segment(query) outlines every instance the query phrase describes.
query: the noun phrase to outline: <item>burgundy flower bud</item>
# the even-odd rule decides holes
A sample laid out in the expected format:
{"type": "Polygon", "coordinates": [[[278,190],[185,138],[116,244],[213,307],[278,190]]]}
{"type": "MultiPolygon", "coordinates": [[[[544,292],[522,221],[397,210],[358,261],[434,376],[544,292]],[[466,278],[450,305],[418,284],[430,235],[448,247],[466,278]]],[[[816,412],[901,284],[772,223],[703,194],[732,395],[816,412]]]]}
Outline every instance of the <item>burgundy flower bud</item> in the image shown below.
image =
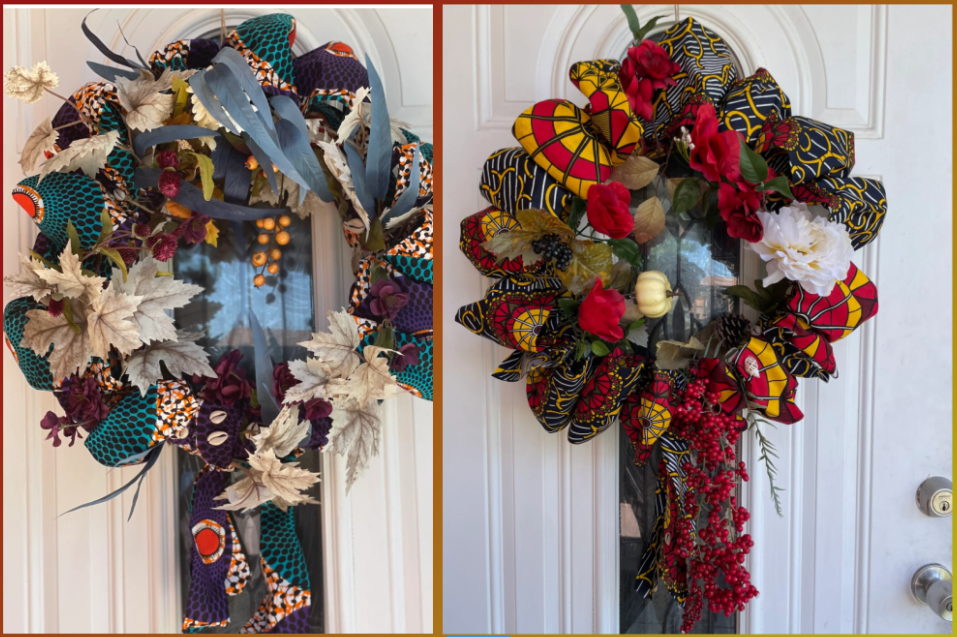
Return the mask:
{"type": "Polygon", "coordinates": [[[172,199],[178,196],[180,189],[181,181],[181,177],[177,172],[165,171],[161,173],[158,186],[161,193],[165,196],[172,199]]]}
{"type": "Polygon", "coordinates": [[[165,262],[174,256],[177,248],[177,239],[175,236],[161,233],[148,241],[148,246],[152,251],[153,257],[160,262],[165,262]]]}
{"type": "Polygon", "coordinates": [[[180,163],[177,151],[163,151],[157,155],[156,160],[161,169],[174,168],[180,168],[180,163]]]}
{"type": "Polygon", "coordinates": [[[148,224],[136,224],[133,229],[134,236],[139,239],[146,239],[150,237],[152,233],[152,230],[148,224]]]}
{"type": "Polygon", "coordinates": [[[130,266],[136,263],[139,253],[139,251],[135,248],[117,248],[117,250],[126,265],[130,266]]]}

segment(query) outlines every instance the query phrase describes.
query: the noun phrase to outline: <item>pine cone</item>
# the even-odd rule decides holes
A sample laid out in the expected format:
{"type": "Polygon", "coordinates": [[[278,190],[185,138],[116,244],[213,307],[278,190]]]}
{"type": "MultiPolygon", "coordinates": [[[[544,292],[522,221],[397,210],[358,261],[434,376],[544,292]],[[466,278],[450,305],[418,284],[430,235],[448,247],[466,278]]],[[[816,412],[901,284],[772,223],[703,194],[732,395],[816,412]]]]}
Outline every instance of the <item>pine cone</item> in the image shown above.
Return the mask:
{"type": "Polygon", "coordinates": [[[749,340],[751,335],[751,324],[747,319],[740,315],[726,314],[719,317],[716,321],[716,335],[723,341],[725,346],[729,348],[733,348],[743,344],[749,340]]]}

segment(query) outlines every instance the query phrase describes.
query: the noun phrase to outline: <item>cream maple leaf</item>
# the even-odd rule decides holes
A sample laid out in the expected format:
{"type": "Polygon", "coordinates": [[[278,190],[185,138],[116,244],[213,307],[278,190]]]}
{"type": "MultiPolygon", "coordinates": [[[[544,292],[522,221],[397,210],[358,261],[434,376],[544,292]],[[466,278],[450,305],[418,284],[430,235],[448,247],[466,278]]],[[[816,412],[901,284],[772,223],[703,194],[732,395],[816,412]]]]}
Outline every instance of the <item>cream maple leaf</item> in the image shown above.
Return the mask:
{"type": "Polygon", "coordinates": [[[353,109],[349,112],[343,120],[337,132],[337,138],[343,141],[349,139],[358,126],[364,124],[365,120],[370,114],[370,106],[364,102],[371,95],[371,89],[366,86],[357,90],[355,97],[353,109]]]}
{"type": "Polygon", "coordinates": [[[91,303],[87,321],[88,331],[94,354],[100,358],[108,359],[111,347],[117,348],[121,356],[125,356],[142,346],[136,326],[132,319],[142,298],[118,293],[114,285],[110,285],[106,290],[91,303]]]}
{"type": "Polygon", "coordinates": [[[28,174],[34,170],[40,161],[41,157],[46,161],[45,153],[54,151],[59,136],[59,132],[54,130],[50,118],[47,118],[30,136],[26,142],[21,157],[20,164],[24,174],[28,174]]]}
{"type": "Polygon", "coordinates": [[[248,460],[250,467],[246,478],[226,489],[224,493],[214,499],[220,501],[226,500],[230,503],[215,510],[235,511],[250,510],[262,504],[272,501],[284,511],[298,504],[319,504],[319,502],[303,493],[321,480],[318,475],[300,468],[297,463],[283,463],[271,452],[253,454],[248,460]]]}
{"type": "Polygon", "coordinates": [[[331,416],[333,425],[325,451],[335,453],[346,458],[347,493],[368,467],[372,457],[378,455],[381,432],[381,423],[378,416],[378,404],[375,400],[360,406],[351,400],[345,401],[333,401],[334,410],[331,416]]]}
{"type": "Polygon", "coordinates": [[[315,333],[311,341],[301,343],[301,345],[310,351],[323,363],[328,366],[333,376],[347,377],[355,369],[357,360],[356,352],[361,342],[361,338],[355,318],[343,310],[338,312],[329,312],[329,333],[315,333]]]}
{"type": "Polygon", "coordinates": [[[136,309],[133,320],[138,328],[139,338],[145,344],[157,341],[176,340],[177,336],[173,319],[165,311],[185,307],[193,297],[203,292],[203,288],[168,277],[157,277],[161,264],[150,256],[130,268],[126,282],[122,282],[122,274],[114,269],[113,280],[118,292],[142,299],[136,309]]]}
{"type": "Polygon", "coordinates": [[[133,129],[140,131],[148,131],[163,126],[172,114],[176,98],[172,93],[163,93],[172,87],[172,72],[167,68],[157,81],[150,71],[141,71],[138,79],[117,78],[115,82],[119,101],[126,113],[126,123],[133,129]]]}
{"type": "Polygon", "coordinates": [[[25,327],[21,346],[28,347],[39,356],[46,356],[49,352],[48,360],[54,381],[58,381],[75,374],[84,372],[89,366],[93,351],[86,327],[85,318],[86,309],[81,301],[73,301],[73,310],[79,330],[74,330],[64,314],[54,318],[46,309],[31,310],[26,313],[28,321],[25,327]]]}
{"type": "Polygon", "coordinates": [[[209,363],[208,353],[195,342],[203,335],[180,333],[176,339],[154,343],[136,352],[124,362],[124,371],[128,376],[131,384],[139,389],[145,397],[150,387],[164,377],[160,365],[161,361],[170,373],[177,377],[184,375],[196,375],[215,378],[215,372],[209,363]]]}
{"type": "Polygon", "coordinates": [[[46,299],[56,293],[56,289],[42,278],[38,273],[47,269],[41,262],[32,260],[25,255],[20,254],[21,270],[20,274],[5,277],[4,282],[10,289],[13,296],[18,298],[23,297],[31,297],[39,303],[43,303],[46,299]]]}
{"type": "Polygon", "coordinates": [[[307,361],[293,361],[289,363],[290,372],[298,379],[299,383],[287,390],[284,402],[290,405],[297,403],[306,402],[316,399],[330,399],[343,390],[346,381],[340,378],[322,361],[311,359],[307,361]]]}
{"type": "Polygon", "coordinates": [[[119,131],[112,131],[102,135],[98,135],[91,138],[78,140],[72,143],[70,147],[56,155],[51,159],[44,163],[40,175],[40,179],[53,172],[72,172],[76,170],[82,170],[87,176],[94,178],[101,169],[105,167],[107,158],[119,141],[119,131]]]}
{"type": "Polygon", "coordinates": [[[381,355],[392,350],[368,345],[363,351],[365,362],[361,365],[350,375],[349,380],[342,393],[356,404],[364,405],[372,401],[385,400],[399,394],[401,390],[395,378],[390,373],[390,359],[381,355]]]}
{"type": "Polygon", "coordinates": [[[293,452],[309,433],[310,423],[304,420],[300,420],[300,410],[298,405],[285,406],[270,426],[261,428],[259,433],[253,439],[258,453],[272,452],[279,458],[286,457],[293,452]]]}
{"type": "Polygon", "coordinates": [[[83,273],[82,263],[78,255],[73,252],[72,245],[68,244],[59,257],[59,262],[62,272],[49,268],[37,271],[38,276],[56,289],[59,294],[71,299],[86,298],[91,301],[99,297],[102,293],[105,278],[87,275],[83,273]]]}
{"type": "Polygon", "coordinates": [[[41,99],[45,90],[56,88],[59,82],[57,75],[52,72],[46,62],[39,62],[30,70],[24,67],[16,66],[4,73],[4,93],[16,99],[21,100],[28,104],[35,103],[41,99]]]}

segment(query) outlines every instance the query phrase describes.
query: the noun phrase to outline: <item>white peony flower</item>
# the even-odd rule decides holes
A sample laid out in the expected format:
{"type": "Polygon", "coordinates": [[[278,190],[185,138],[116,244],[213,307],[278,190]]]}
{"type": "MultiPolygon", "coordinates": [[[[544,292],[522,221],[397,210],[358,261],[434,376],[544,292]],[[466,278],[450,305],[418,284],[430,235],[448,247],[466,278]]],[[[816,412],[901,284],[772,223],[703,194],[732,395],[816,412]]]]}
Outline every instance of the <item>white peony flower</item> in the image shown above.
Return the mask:
{"type": "Polygon", "coordinates": [[[847,275],[853,250],[850,238],[844,226],[821,217],[814,217],[805,205],[795,202],[775,213],[757,212],[764,228],[763,240],[748,245],[768,264],[768,275],[763,281],[766,287],[785,278],[799,283],[805,291],[819,295],[828,295],[838,280],[843,280],[847,275]]]}

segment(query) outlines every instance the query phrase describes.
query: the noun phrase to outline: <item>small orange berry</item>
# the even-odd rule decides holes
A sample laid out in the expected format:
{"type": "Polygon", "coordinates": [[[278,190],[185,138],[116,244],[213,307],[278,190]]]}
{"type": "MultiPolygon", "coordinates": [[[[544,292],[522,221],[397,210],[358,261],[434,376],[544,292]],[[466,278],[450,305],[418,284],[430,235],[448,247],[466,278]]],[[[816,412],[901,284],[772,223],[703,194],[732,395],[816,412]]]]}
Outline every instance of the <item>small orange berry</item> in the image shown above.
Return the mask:
{"type": "Polygon", "coordinates": [[[276,242],[281,246],[285,246],[289,244],[291,240],[291,237],[289,233],[284,230],[276,235],[276,242]]]}
{"type": "Polygon", "coordinates": [[[258,240],[259,244],[263,245],[267,245],[270,243],[271,239],[270,235],[263,233],[258,236],[258,240]]]}
{"type": "Polygon", "coordinates": [[[276,220],[272,218],[267,218],[263,220],[263,228],[268,231],[273,231],[276,226],[276,220]]]}
{"type": "Polygon", "coordinates": [[[275,249],[271,250],[268,257],[274,261],[279,261],[282,256],[282,251],[276,247],[275,249]]]}
{"type": "Polygon", "coordinates": [[[256,171],[259,167],[259,162],[254,156],[250,156],[247,160],[246,165],[247,168],[252,171],[256,171]]]}
{"type": "Polygon", "coordinates": [[[258,219],[260,220],[256,220],[256,224],[257,228],[262,229],[266,228],[265,227],[265,223],[263,219],[258,219]]]}
{"type": "Polygon", "coordinates": [[[272,275],[276,275],[280,272],[280,267],[278,263],[272,263],[268,266],[267,271],[272,275]]]}
{"type": "Polygon", "coordinates": [[[258,288],[264,286],[266,282],[266,279],[264,275],[260,274],[254,278],[254,285],[258,288]]]}
{"type": "Polygon", "coordinates": [[[258,252],[253,255],[252,262],[255,267],[261,267],[267,264],[267,256],[265,252],[258,252]]]}
{"type": "Polygon", "coordinates": [[[291,218],[287,215],[282,215],[279,219],[279,223],[281,227],[287,228],[291,226],[292,222],[291,218]]]}

